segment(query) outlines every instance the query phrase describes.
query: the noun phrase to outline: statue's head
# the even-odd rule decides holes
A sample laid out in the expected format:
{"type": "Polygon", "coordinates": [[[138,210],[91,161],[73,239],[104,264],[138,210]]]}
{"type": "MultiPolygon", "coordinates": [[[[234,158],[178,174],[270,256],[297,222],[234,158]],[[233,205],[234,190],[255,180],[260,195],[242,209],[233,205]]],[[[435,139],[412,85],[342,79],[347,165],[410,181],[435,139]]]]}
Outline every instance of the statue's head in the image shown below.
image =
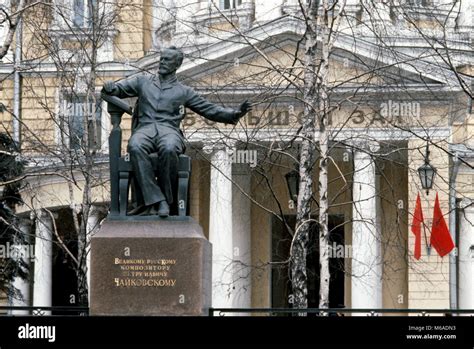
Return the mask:
{"type": "Polygon", "coordinates": [[[183,52],[174,46],[172,46],[162,50],[160,60],[159,70],[159,74],[166,75],[171,74],[176,72],[181,65],[183,61],[184,56],[183,52]]]}

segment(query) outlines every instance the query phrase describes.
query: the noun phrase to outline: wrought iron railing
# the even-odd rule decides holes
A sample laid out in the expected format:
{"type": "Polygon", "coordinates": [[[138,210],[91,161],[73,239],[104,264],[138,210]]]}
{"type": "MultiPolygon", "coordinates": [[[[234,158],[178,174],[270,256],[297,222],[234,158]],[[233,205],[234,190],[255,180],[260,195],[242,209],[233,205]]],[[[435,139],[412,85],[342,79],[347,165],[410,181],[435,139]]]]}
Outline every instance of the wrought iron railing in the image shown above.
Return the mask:
{"type": "MultiPolygon", "coordinates": [[[[299,309],[293,308],[209,308],[208,316],[248,316],[255,315],[278,316],[298,316],[302,315],[313,316],[404,316],[412,315],[419,316],[474,316],[474,309],[417,309],[388,309],[384,308],[380,309],[360,309],[338,308],[327,308],[329,309],[313,308],[299,309]]],[[[29,306],[0,306],[0,316],[89,316],[89,308],[76,306],[53,306],[49,307],[29,306]]]]}
{"type": "Polygon", "coordinates": [[[89,316],[89,307],[69,306],[53,306],[49,307],[41,306],[0,306],[1,315],[6,316],[50,316],[48,315],[57,316],[89,316]]]}
{"type": "Polygon", "coordinates": [[[297,316],[301,315],[316,316],[396,316],[405,316],[409,315],[426,316],[434,315],[439,316],[474,316],[474,309],[459,309],[455,310],[451,309],[381,309],[360,309],[338,308],[327,308],[329,309],[313,308],[300,309],[292,308],[209,308],[209,316],[214,316],[217,314],[218,316],[235,315],[253,315],[257,314],[271,316],[297,316]]]}

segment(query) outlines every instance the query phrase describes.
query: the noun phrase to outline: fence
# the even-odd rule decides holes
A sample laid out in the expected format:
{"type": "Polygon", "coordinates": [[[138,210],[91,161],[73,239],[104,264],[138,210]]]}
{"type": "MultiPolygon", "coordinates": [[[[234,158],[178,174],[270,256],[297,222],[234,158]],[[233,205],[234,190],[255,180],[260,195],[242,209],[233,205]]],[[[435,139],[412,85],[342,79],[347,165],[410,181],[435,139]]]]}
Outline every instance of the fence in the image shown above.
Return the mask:
{"type": "MultiPolygon", "coordinates": [[[[291,308],[210,308],[208,314],[211,317],[216,316],[249,316],[253,315],[276,316],[299,316],[303,315],[308,316],[406,316],[410,315],[423,316],[474,316],[474,309],[382,309],[360,309],[338,308],[330,308],[326,309],[316,308],[299,309],[291,308]]],[[[0,306],[0,316],[79,316],[89,316],[89,307],[68,306],[36,307],[28,306],[0,306]]]]}
{"type": "Polygon", "coordinates": [[[291,308],[209,308],[209,316],[214,316],[218,313],[218,316],[235,315],[245,316],[252,315],[281,316],[299,316],[303,315],[312,316],[407,316],[411,314],[422,316],[428,316],[432,315],[439,316],[474,316],[474,309],[401,309],[360,309],[338,308],[330,308],[326,309],[314,308],[299,309],[291,308]]]}

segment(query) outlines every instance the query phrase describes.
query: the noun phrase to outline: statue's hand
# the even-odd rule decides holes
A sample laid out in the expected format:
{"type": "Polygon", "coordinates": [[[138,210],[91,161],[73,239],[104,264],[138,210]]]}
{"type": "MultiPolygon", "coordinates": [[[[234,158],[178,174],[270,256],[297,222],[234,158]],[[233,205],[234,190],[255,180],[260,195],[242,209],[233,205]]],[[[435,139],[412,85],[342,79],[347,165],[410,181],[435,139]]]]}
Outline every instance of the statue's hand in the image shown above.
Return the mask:
{"type": "Polygon", "coordinates": [[[240,105],[239,110],[237,110],[236,116],[237,120],[234,121],[236,122],[241,118],[244,116],[253,109],[251,103],[247,100],[240,105]]]}
{"type": "Polygon", "coordinates": [[[116,87],[115,82],[113,81],[108,81],[104,83],[103,89],[106,94],[111,94],[115,91],[116,87]]]}

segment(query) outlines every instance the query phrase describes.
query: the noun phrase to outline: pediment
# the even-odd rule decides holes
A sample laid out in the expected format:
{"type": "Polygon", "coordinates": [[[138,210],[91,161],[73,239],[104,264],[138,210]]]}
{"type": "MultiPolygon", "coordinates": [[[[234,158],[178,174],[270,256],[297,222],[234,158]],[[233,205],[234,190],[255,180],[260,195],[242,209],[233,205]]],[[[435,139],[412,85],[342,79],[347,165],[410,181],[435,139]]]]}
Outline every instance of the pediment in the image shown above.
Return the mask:
{"type": "MultiPolygon", "coordinates": [[[[226,53],[222,49],[223,55],[211,59],[201,58],[189,62],[179,73],[180,79],[190,85],[215,89],[239,88],[250,87],[257,89],[262,88],[302,88],[304,72],[302,67],[304,56],[304,46],[301,42],[301,37],[286,35],[268,38],[265,42],[261,42],[257,48],[246,48],[226,53]]],[[[442,79],[437,80],[432,77],[406,70],[399,66],[382,62],[355,52],[348,51],[344,48],[334,47],[330,58],[329,77],[330,85],[336,87],[345,87],[364,86],[373,87],[380,86],[385,88],[391,86],[395,87],[420,84],[443,84],[442,79]]]]}
{"type": "MultiPolygon", "coordinates": [[[[223,39],[187,51],[187,57],[178,73],[182,81],[190,85],[223,89],[233,87],[277,87],[289,88],[293,83],[297,86],[302,86],[304,50],[303,29],[291,20],[283,18],[277,21],[254,28],[248,32],[223,39]]],[[[383,47],[369,40],[345,33],[339,33],[331,52],[329,78],[337,87],[366,84],[370,86],[396,87],[419,84],[424,86],[433,84],[443,86],[456,86],[456,80],[452,72],[434,63],[383,47]]],[[[145,57],[139,64],[142,69],[153,70],[158,66],[158,54],[145,57]]]]}

